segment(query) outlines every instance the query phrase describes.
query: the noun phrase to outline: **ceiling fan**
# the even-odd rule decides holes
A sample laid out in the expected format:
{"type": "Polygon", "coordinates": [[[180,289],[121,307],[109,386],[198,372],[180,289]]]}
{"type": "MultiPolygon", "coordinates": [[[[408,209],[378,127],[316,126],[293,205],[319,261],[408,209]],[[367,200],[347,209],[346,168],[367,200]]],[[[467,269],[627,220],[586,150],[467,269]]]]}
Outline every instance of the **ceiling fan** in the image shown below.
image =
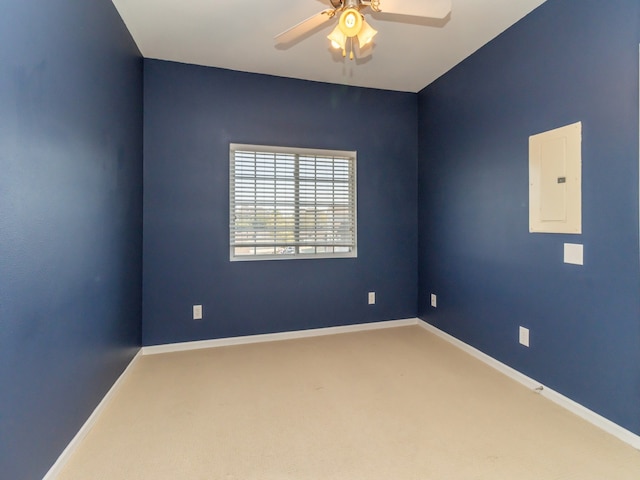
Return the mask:
{"type": "Polygon", "coordinates": [[[366,22],[363,12],[368,8],[375,12],[380,12],[398,15],[439,19],[445,18],[451,12],[451,0],[323,0],[329,3],[333,7],[324,10],[281,33],[275,37],[276,43],[282,45],[288,44],[317,28],[339,15],[338,24],[328,36],[333,48],[341,49],[343,57],[346,57],[348,43],[350,47],[350,58],[353,59],[353,41],[357,38],[359,48],[362,49],[370,45],[377,31],[366,22]]]}

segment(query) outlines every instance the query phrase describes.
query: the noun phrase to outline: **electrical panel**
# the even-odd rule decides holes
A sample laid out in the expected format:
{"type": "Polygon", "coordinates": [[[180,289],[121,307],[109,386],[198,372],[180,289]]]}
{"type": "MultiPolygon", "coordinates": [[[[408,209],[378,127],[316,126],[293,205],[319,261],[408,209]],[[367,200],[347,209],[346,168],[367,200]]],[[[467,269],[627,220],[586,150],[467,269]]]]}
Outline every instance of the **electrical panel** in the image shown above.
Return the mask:
{"type": "Polygon", "coordinates": [[[582,234],[581,181],[581,163],[582,123],[578,122],[567,126],[530,136],[529,141],[529,228],[530,232],[582,234]]]}

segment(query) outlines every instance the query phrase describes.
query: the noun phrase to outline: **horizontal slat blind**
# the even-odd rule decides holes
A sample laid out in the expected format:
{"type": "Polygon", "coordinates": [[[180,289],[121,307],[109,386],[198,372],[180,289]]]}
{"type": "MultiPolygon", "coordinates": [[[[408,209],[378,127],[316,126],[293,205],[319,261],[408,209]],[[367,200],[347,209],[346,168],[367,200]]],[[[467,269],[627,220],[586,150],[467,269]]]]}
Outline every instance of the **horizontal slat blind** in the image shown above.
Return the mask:
{"type": "Polygon", "coordinates": [[[355,256],[356,238],[355,152],[335,152],[285,149],[231,144],[230,189],[230,241],[232,258],[288,255],[293,256],[355,256]]]}

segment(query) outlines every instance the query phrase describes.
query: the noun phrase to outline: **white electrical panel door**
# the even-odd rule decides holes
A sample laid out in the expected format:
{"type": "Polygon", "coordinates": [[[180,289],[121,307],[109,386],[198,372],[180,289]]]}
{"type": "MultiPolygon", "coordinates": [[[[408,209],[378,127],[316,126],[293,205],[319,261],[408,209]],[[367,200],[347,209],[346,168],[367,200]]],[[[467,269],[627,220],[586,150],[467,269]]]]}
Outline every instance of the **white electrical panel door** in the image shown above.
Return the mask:
{"type": "Polygon", "coordinates": [[[570,125],[535,135],[529,137],[529,232],[582,234],[581,187],[581,158],[582,124],[578,122],[570,125]]]}

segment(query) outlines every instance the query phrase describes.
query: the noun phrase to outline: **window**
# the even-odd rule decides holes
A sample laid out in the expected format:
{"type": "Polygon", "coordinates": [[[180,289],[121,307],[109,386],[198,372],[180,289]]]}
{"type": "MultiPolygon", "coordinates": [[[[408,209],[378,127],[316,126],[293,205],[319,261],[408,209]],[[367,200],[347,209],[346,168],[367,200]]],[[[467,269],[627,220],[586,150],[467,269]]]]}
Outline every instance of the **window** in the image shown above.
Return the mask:
{"type": "Polygon", "coordinates": [[[347,257],[356,257],[356,152],[301,149],[248,145],[230,144],[230,260],[347,257]]]}

